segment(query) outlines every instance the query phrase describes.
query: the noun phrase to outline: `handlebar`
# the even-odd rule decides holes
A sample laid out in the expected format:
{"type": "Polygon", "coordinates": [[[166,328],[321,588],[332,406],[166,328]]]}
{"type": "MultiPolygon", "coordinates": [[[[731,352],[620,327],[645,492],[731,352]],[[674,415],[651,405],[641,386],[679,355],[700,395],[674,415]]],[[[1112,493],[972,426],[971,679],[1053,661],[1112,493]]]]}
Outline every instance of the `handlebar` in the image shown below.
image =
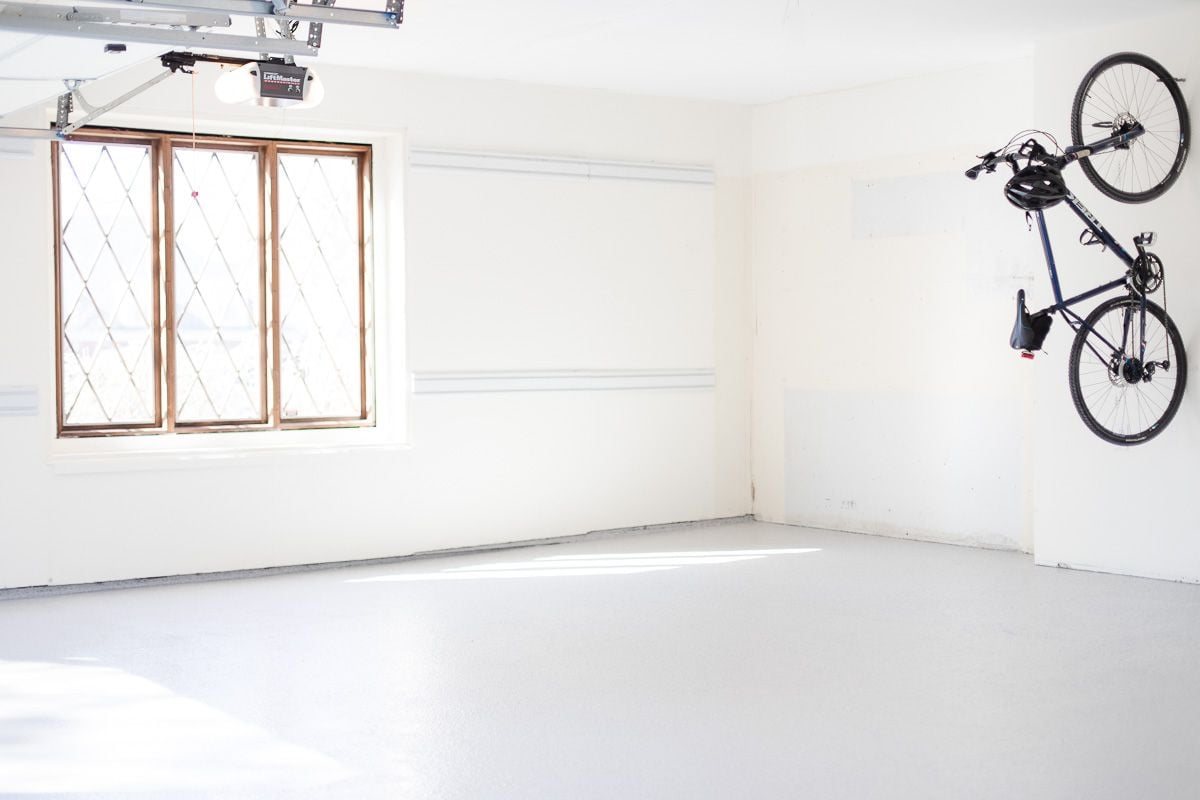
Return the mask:
{"type": "Polygon", "coordinates": [[[999,165],[1007,163],[1015,174],[1020,168],[1018,159],[1027,159],[1030,163],[1035,162],[1042,163],[1060,168],[1070,161],[1070,157],[1060,157],[1052,155],[1035,139],[1031,138],[1025,142],[1014,152],[990,152],[981,157],[980,163],[965,171],[965,176],[973,181],[983,172],[993,173],[999,165]]]}
{"type": "Polygon", "coordinates": [[[1012,154],[1003,155],[999,155],[994,152],[991,152],[981,157],[981,162],[965,171],[965,176],[974,181],[981,173],[985,171],[989,173],[994,172],[997,166],[1006,162],[1013,166],[1015,171],[1016,167],[1015,162],[1016,156],[1012,154]]]}
{"type": "MultiPolygon", "coordinates": [[[[1068,146],[1059,156],[1048,151],[1034,138],[1028,139],[1014,151],[1010,151],[1013,141],[1004,146],[999,154],[994,151],[982,156],[980,163],[965,171],[965,176],[973,181],[983,172],[993,173],[997,166],[1003,163],[1008,163],[1015,174],[1020,168],[1018,161],[1023,158],[1030,164],[1037,162],[1060,170],[1072,163],[1126,145],[1130,141],[1147,133],[1141,122],[1136,122],[1131,127],[1123,128],[1111,136],[1088,144],[1068,146]]],[[[1030,131],[1036,133],[1041,131],[1030,131]]]]}

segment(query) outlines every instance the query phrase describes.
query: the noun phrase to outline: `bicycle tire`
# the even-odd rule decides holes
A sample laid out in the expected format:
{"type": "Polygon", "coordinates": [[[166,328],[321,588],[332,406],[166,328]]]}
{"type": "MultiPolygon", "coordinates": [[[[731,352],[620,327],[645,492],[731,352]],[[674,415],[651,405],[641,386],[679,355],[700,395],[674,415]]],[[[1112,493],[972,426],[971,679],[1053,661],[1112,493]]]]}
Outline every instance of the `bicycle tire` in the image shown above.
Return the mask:
{"type": "MultiPolygon", "coordinates": [[[[1147,300],[1147,361],[1164,354],[1171,367],[1156,374],[1169,374],[1169,380],[1129,381],[1119,366],[1114,370],[1114,361],[1119,360],[1118,353],[1111,353],[1109,362],[1102,362],[1091,348],[1084,349],[1090,335],[1102,354],[1112,350],[1094,333],[1106,327],[1102,320],[1114,309],[1130,307],[1135,313],[1141,298],[1131,295],[1109,299],[1093,310],[1086,319],[1086,324],[1077,331],[1069,357],[1068,376],[1071,395],[1077,412],[1089,430],[1103,440],[1122,446],[1142,444],[1160,434],[1173,419],[1180,406],[1187,382],[1187,361],[1182,339],[1175,325],[1160,306],[1147,300]],[[1115,402],[1102,423],[1093,412],[1092,406],[1111,399],[1115,402]],[[1111,421],[1115,415],[1116,422],[1136,420],[1131,429],[1119,432],[1111,421]],[[1136,392],[1136,416],[1130,417],[1129,392],[1136,392]],[[1151,315],[1159,321],[1163,335],[1160,340],[1158,332],[1150,330],[1151,315]],[[1169,398],[1162,388],[1169,381],[1171,385],[1169,398]],[[1096,380],[1102,373],[1107,381],[1096,380]]],[[[1110,340],[1117,338],[1109,327],[1110,340]]]]}
{"type": "Polygon", "coordinates": [[[1072,104],[1071,123],[1072,143],[1077,146],[1086,145],[1083,135],[1085,123],[1090,127],[1116,126],[1121,119],[1139,119],[1148,132],[1128,143],[1127,147],[1080,160],[1080,166],[1091,183],[1106,196],[1124,203],[1143,203],[1161,196],[1175,183],[1187,159],[1190,142],[1190,122],[1185,101],[1174,77],[1159,63],[1140,53],[1124,52],[1108,56],[1092,67],[1079,85],[1072,104]],[[1165,90],[1165,95],[1157,90],[1151,75],[1165,90]]]}

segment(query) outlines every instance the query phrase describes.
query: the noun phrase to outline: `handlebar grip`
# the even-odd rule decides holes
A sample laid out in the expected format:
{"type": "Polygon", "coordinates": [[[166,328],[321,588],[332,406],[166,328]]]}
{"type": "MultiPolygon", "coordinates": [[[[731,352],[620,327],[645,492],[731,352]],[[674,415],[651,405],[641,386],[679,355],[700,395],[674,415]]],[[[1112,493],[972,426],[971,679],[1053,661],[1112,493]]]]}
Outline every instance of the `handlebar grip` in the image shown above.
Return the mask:
{"type": "Polygon", "coordinates": [[[972,180],[976,180],[982,169],[982,165],[978,165],[965,171],[965,176],[972,180]]]}

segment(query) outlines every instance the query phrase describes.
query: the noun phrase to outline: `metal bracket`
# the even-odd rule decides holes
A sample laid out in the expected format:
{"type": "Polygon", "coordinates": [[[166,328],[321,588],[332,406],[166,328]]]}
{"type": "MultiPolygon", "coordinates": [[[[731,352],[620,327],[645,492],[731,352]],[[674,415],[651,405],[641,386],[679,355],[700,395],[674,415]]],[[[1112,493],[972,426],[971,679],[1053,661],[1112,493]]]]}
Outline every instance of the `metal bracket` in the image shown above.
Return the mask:
{"type": "MultiPolygon", "coordinates": [[[[255,32],[257,37],[261,39],[266,39],[266,33],[265,18],[260,16],[254,18],[255,32]]],[[[259,51],[259,57],[264,59],[268,57],[268,53],[259,51]]]]}
{"type": "Polygon", "coordinates": [[[83,96],[80,91],[84,81],[79,79],[66,79],[63,82],[70,95],[72,102],[89,114],[96,110],[83,96]]]}
{"type": "MultiPolygon", "coordinates": [[[[279,38],[287,40],[295,40],[295,31],[299,24],[299,21],[290,21],[282,19],[276,19],[276,25],[278,30],[279,38]]],[[[295,60],[292,56],[285,57],[285,62],[289,64],[294,64],[295,60]]],[[[314,45],[310,40],[309,46],[319,48],[320,42],[314,45]]],[[[256,20],[265,22],[264,18],[259,17],[256,20]]],[[[263,59],[266,60],[266,54],[263,54],[263,59]]]]}
{"type": "Polygon", "coordinates": [[[310,22],[308,31],[307,42],[310,47],[318,48],[321,46],[323,34],[323,23],[317,22],[310,22]]]}
{"type": "MultiPolygon", "coordinates": [[[[324,22],[310,22],[307,39],[309,46],[319,48],[322,43],[324,22]]],[[[312,0],[312,6],[331,7],[334,5],[335,0],[312,0]]]]}
{"type": "Polygon", "coordinates": [[[69,124],[70,115],[73,110],[73,106],[72,89],[67,92],[58,96],[57,102],[56,119],[56,128],[61,130],[69,124]]]}

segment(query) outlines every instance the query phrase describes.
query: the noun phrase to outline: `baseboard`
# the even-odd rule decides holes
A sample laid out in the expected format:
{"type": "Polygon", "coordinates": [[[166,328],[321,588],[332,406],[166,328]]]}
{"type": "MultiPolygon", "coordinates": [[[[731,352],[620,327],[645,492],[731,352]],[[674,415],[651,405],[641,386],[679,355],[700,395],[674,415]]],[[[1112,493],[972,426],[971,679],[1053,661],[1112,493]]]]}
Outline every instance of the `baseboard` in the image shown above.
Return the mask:
{"type": "Polygon", "coordinates": [[[1113,568],[1071,561],[1058,561],[1051,559],[1039,558],[1035,555],[1034,562],[1037,566],[1083,572],[1139,579],[1144,579],[1191,585],[1200,585],[1200,577],[1185,575],[1171,574],[1148,571],[1117,571],[1113,568]]]}
{"type": "Polygon", "coordinates": [[[688,528],[698,528],[755,521],[750,515],[597,530],[568,536],[521,540],[500,543],[423,551],[398,556],[268,567],[72,584],[36,586],[0,589],[0,601],[77,594],[104,591],[230,580],[238,580],[360,566],[386,565],[456,555],[483,553],[549,545],[553,545],[688,528]]]}
{"type": "Polygon", "coordinates": [[[969,540],[941,537],[935,533],[905,530],[901,531],[874,530],[865,528],[839,527],[799,521],[778,520],[770,519],[764,516],[756,515],[752,518],[756,521],[795,527],[859,535],[874,536],[895,539],[973,548],[1006,552],[1019,552],[1030,554],[1018,545],[1002,542],[993,542],[985,540],[969,540]]]}

